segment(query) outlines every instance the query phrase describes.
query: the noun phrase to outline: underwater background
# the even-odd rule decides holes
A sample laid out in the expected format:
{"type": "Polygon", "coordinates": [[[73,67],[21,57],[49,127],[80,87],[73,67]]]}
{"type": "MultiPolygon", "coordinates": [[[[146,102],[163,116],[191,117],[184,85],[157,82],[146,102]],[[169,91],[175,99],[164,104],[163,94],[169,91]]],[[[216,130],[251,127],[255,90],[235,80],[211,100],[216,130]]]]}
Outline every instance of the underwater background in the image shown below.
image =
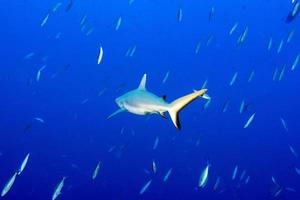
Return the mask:
{"type": "Polygon", "coordinates": [[[36,1],[32,0],[2,0],[0,7],[0,90],[1,94],[0,103],[0,191],[18,169],[26,155],[30,153],[27,165],[3,199],[50,199],[58,183],[65,177],[64,185],[57,199],[249,199],[300,199],[300,161],[298,155],[300,151],[300,68],[295,61],[300,52],[300,17],[289,23],[284,22],[286,17],[293,7],[291,1],[249,0],[240,1],[190,0],[51,0],[36,1]],[[177,130],[168,116],[164,119],[158,115],[140,116],[122,112],[108,121],[106,117],[118,109],[115,99],[128,91],[137,88],[144,73],[147,73],[147,89],[159,96],[167,95],[167,101],[170,102],[203,86],[208,89],[210,100],[199,98],[180,112],[182,130],[177,130]],[[210,167],[205,187],[198,187],[199,178],[208,163],[210,167]],[[100,167],[98,175],[93,181],[92,174],[100,160],[100,167]],[[252,114],[256,114],[248,128],[243,127],[252,114]],[[144,193],[140,194],[141,189],[149,180],[153,180],[144,193]],[[97,61],[100,47],[104,49],[100,65],[97,61]],[[167,181],[162,181],[169,169],[173,169],[167,181]],[[242,100],[246,106],[240,112],[242,100]],[[153,161],[158,169],[153,172],[153,161]],[[159,141],[157,147],[153,148],[155,141],[159,141]]]}

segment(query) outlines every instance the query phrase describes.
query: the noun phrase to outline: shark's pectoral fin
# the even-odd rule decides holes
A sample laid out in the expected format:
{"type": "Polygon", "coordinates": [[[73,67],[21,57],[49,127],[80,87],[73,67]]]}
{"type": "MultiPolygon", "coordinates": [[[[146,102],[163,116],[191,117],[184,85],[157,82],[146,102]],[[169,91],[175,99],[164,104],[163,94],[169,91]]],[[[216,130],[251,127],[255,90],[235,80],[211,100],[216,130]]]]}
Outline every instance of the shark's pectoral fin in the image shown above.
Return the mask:
{"type": "Polygon", "coordinates": [[[106,118],[108,119],[106,120],[110,119],[116,115],[122,112],[127,111],[123,108],[122,108],[118,109],[118,110],[114,112],[106,118]]]}

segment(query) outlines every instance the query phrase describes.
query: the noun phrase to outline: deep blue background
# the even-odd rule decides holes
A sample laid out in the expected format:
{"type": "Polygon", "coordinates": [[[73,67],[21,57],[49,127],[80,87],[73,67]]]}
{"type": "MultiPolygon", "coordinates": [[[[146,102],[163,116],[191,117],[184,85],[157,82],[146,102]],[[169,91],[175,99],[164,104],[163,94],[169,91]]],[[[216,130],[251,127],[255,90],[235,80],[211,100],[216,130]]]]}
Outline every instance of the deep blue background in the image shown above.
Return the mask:
{"type": "Polygon", "coordinates": [[[291,8],[291,2],[285,0],[271,1],[245,0],[241,1],[151,0],[135,0],[130,7],[126,0],[76,0],[69,13],[64,10],[69,1],[64,1],[58,11],[50,16],[44,27],[40,27],[42,20],[57,1],[3,0],[0,6],[0,65],[0,134],[0,187],[5,185],[27,153],[31,153],[28,165],[5,198],[10,199],[50,199],[55,186],[63,176],[67,176],[60,199],[272,199],[272,175],[281,186],[295,188],[296,192],[283,191],[278,198],[285,199],[300,199],[300,177],[295,172],[294,167],[300,167],[300,161],[289,151],[289,144],[300,153],[299,119],[300,113],[300,66],[291,73],[290,68],[296,56],[300,51],[299,19],[288,25],[283,21],[291,8]],[[147,88],[158,95],[167,95],[170,101],[201,87],[206,78],[212,102],[208,109],[202,110],[205,100],[200,99],[188,106],[180,115],[183,128],[180,132],[175,129],[170,119],[165,120],[157,116],[144,117],[123,113],[107,122],[106,117],[117,109],[114,99],[137,86],[144,72],[148,74],[147,88]],[[199,176],[208,159],[211,164],[207,186],[202,190],[197,189],[199,176]],[[250,182],[246,185],[230,179],[235,165],[239,166],[238,177],[244,169],[250,177],[250,182]],[[87,14],[87,27],[95,29],[89,37],[80,31],[80,18],[87,14]],[[272,81],[272,76],[276,67],[280,69],[284,65],[288,66],[282,81],[272,81]],[[281,39],[285,41],[290,30],[296,30],[292,42],[284,45],[280,55],[276,51],[281,39]],[[247,25],[249,30],[245,43],[239,48],[236,41],[247,25]],[[251,105],[246,113],[239,115],[239,106],[243,98],[251,105]],[[91,180],[92,173],[99,159],[102,163],[99,175],[95,181],[91,180]],[[139,190],[149,179],[154,179],[146,194],[139,195],[139,190]],[[155,175],[145,173],[144,169],[151,170],[151,163],[154,158],[159,171],[155,175]],[[249,128],[243,130],[243,125],[254,111],[257,115],[249,128]],[[100,43],[105,51],[102,64],[96,65],[100,43]],[[35,80],[37,71],[43,64],[47,65],[38,84],[35,80]],[[124,57],[127,49],[135,44],[137,48],[133,57],[124,57]],[[173,171],[168,183],[161,182],[165,174],[172,167],[173,171]],[[210,22],[207,17],[212,6],[216,7],[214,19],[210,22]],[[240,25],[231,37],[228,32],[237,20],[240,25]],[[218,175],[222,180],[217,192],[212,189],[218,175]],[[119,15],[123,19],[119,30],[115,31],[114,27],[119,15]],[[230,87],[229,83],[234,72],[238,72],[236,83],[230,87]],[[281,116],[287,121],[289,132],[285,131],[280,121],[281,116]],[[183,20],[178,24],[177,13],[180,7],[183,11],[183,20]],[[247,83],[248,76],[254,68],[255,75],[251,83],[247,83]],[[270,36],[273,38],[273,48],[268,52],[267,47],[270,36]],[[157,136],[161,139],[155,152],[152,147],[157,136]],[[229,104],[228,111],[222,114],[222,106],[227,100],[229,104]],[[33,121],[34,116],[45,119],[44,124],[33,121]],[[31,52],[35,53],[32,59],[24,60],[24,56],[31,52]],[[214,38],[209,46],[204,45],[211,34],[214,38]],[[199,54],[194,53],[197,42],[201,42],[199,54]],[[24,127],[32,122],[32,129],[24,133],[24,127]],[[166,83],[161,83],[168,70],[170,75],[166,83]],[[97,93],[106,88],[105,93],[100,97],[97,93]],[[54,39],[58,33],[62,33],[60,39],[54,39]],[[63,70],[67,64],[71,64],[69,70],[63,70]],[[112,146],[116,146],[115,150],[107,152],[112,146]]]}

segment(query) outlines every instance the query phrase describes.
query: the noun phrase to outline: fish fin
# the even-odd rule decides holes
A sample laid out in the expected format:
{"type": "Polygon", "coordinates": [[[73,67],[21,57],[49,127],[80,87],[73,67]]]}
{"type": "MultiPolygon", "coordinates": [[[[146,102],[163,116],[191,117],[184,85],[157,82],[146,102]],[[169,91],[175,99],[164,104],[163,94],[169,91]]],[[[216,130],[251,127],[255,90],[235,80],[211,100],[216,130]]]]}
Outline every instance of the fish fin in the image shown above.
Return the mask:
{"type": "Polygon", "coordinates": [[[118,110],[114,112],[110,115],[107,117],[107,120],[111,119],[111,118],[120,113],[125,111],[125,109],[121,108],[119,109],[118,110]]]}
{"type": "Polygon", "coordinates": [[[145,90],[146,90],[146,86],[147,74],[144,74],[140,82],[138,89],[145,90]]]}
{"type": "Polygon", "coordinates": [[[158,114],[162,117],[166,119],[168,117],[166,117],[164,112],[158,112],[158,114]]]}
{"type": "Polygon", "coordinates": [[[202,89],[198,91],[195,91],[192,93],[177,99],[172,102],[169,106],[168,111],[171,117],[172,121],[176,128],[180,130],[181,128],[178,113],[190,103],[196,99],[196,98],[201,97],[207,92],[207,89],[202,89]]]}
{"type": "MultiPolygon", "coordinates": [[[[201,96],[202,98],[207,100],[211,100],[211,97],[207,94],[206,93],[201,96]]],[[[194,89],[193,91],[196,92],[198,91],[194,89]]]]}

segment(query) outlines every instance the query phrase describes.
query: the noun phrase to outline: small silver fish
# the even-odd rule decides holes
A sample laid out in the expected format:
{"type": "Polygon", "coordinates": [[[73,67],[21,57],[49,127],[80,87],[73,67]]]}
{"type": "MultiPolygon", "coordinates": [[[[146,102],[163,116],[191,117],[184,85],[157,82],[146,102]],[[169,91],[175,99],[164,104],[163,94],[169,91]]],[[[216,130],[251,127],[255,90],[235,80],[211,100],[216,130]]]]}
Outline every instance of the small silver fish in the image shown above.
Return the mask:
{"type": "Polygon", "coordinates": [[[204,188],[206,184],[207,183],[209,170],[210,165],[209,162],[202,172],[199,179],[198,186],[200,188],[204,188]]]}
{"type": "Polygon", "coordinates": [[[49,13],[48,13],[43,20],[40,26],[43,27],[47,22],[50,15],[49,13]]]}
{"type": "Polygon", "coordinates": [[[152,164],[152,171],[155,175],[157,171],[157,167],[155,161],[153,159],[152,164]]]}
{"type": "Polygon", "coordinates": [[[272,37],[270,37],[268,45],[268,51],[270,51],[272,47],[273,41],[272,37]]]}
{"type": "Polygon", "coordinates": [[[247,121],[245,125],[244,124],[244,128],[247,128],[252,122],[254,118],[255,114],[254,112],[247,121]]]}
{"type": "Polygon", "coordinates": [[[238,72],[234,73],[234,74],[231,80],[229,85],[232,86],[235,82],[238,75],[238,72]]]}
{"type": "Polygon", "coordinates": [[[9,191],[13,185],[15,181],[17,174],[17,172],[14,173],[14,174],[8,181],[4,187],[1,193],[1,195],[2,197],[6,195],[9,191]]]}
{"type": "Polygon", "coordinates": [[[97,165],[93,173],[92,178],[94,181],[98,175],[100,167],[101,162],[99,161],[97,164],[97,165]]]}
{"type": "Polygon", "coordinates": [[[214,190],[215,191],[216,191],[219,185],[220,181],[220,177],[218,176],[215,183],[213,188],[214,190]]]}
{"type": "Polygon", "coordinates": [[[249,76],[248,81],[249,82],[253,79],[255,72],[255,70],[252,70],[249,76]]]}
{"type": "Polygon", "coordinates": [[[169,178],[172,172],[172,168],[170,168],[165,175],[163,179],[164,182],[166,182],[169,178]]]}
{"type": "Polygon", "coordinates": [[[278,48],[277,49],[277,50],[278,55],[281,51],[284,43],[284,40],[282,39],[279,44],[278,48]]]}
{"type": "Polygon", "coordinates": [[[119,17],[116,24],[115,29],[117,31],[118,31],[122,22],[122,17],[119,17]]]}
{"type": "Polygon", "coordinates": [[[280,120],[282,124],[282,125],[286,132],[287,131],[288,133],[288,127],[286,122],[283,118],[282,116],[280,119],[280,120]]]}
{"type": "Polygon", "coordinates": [[[238,169],[238,165],[236,165],[233,172],[232,176],[232,180],[234,180],[236,177],[238,169]]]}
{"type": "Polygon", "coordinates": [[[169,76],[170,72],[171,71],[168,71],[165,76],[162,82],[164,84],[167,80],[169,76]]]}
{"type": "Polygon", "coordinates": [[[52,200],[55,200],[61,193],[61,191],[64,185],[64,180],[65,182],[66,177],[63,177],[61,181],[60,181],[56,187],[54,192],[52,196],[52,200]]]}
{"type": "Polygon", "coordinates": [[[147,191],[152,181],[153,180],[149,180],[141,189],[139,193],[140,195],[147,191]]]}
{"type": "Polygon", "coordinates": [[[300,59],[300,52],[296,57],[292,65],[291,70],[292,71],[294,71],[298,64],[300,59]]]}
{"type": "Polygon", "coordinates": [[[237,21],[232,27],[229,32],[229,35],[232,35],[235,31],[237,28],[239,24],[237,21]]]}
{"type": "Polygon", "coordinates": [[[101,63],[103,56],[103,50],[102,46],[100,46],[99,51],[98,59],[97,64],[99,65],[101,63]]]}
{"type": "Polygon", "coordinates": [[[153,145],[153,149],[154,151],[157,147],[159,142],[159,138],[157,136],[156,138],[153,145]]]}
{"type": "Polygon", "coordinates": [[[17,172],[18,176],[19,175],[22,173],[26,166],[30,155],[30,153],[28,153],[22,163],[18,171],[17,172]]]}

